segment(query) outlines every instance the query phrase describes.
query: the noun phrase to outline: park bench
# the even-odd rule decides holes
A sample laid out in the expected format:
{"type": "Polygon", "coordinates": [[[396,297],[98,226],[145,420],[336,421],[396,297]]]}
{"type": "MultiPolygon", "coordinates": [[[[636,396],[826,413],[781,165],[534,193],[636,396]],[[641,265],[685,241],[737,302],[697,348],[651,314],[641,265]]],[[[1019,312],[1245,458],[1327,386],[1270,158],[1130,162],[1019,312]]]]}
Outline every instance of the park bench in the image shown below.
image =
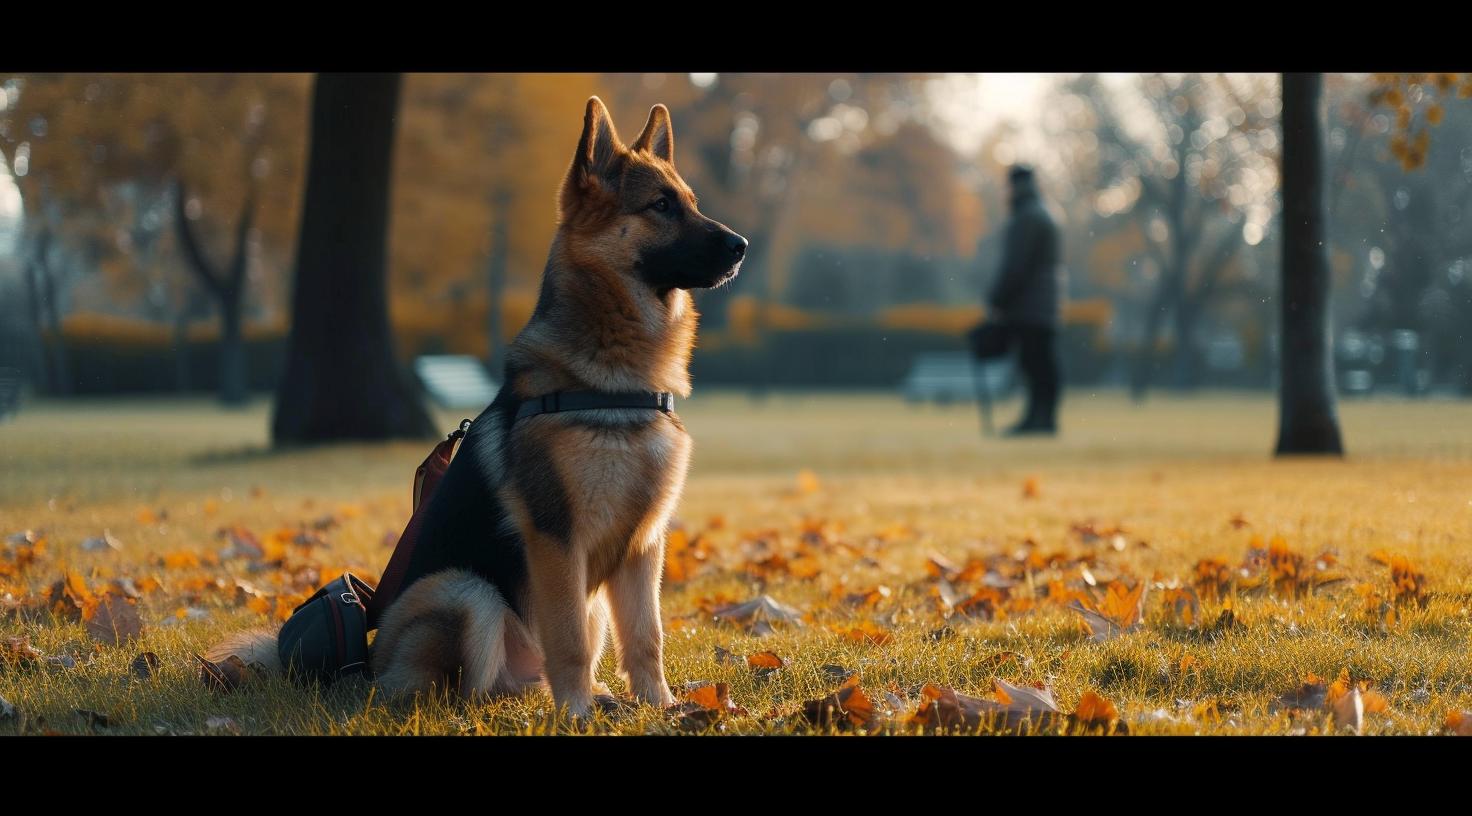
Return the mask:
{"type": "Polygon", "coordinates": [[[917,354],[900,388],[910,403],[933,402],[943,404],[953,402],[970,402],[977,400],[978,388],[983,383],[993,398],[1001,397],[1012,387],[1013,373],[1010,359],[980,363],[966,352],[935,352],[917,354]],[[978,377],[984,378],[980,383],[978,377]]]}
{"type": "Polygon", "coordinates": [[[500,387],[487,373],[481,361],[470,355],[426,355],[417,358],[414,362],[415,373],[432,399],[443,409],[456,409],[485,408],[495,397],[500,387]]]}

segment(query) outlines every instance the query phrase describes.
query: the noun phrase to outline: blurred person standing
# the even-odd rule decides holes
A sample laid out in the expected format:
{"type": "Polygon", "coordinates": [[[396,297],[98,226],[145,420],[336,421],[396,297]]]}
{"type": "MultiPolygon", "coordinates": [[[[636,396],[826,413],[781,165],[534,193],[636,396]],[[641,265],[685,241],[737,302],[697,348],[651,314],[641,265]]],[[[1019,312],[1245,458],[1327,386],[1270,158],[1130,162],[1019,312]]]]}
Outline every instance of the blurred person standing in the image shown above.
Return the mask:
{"type": "Polygon", "coordinates": [[[1056,434],[1061,378],[1056,342],[1061,313],[1061,298],[1065,289],[1064,270],[1060,262],[1060,230],[1039,196],[1032,168],[1018,164],[1009,171],[1011,217],[1006,225],[1002,260],[987,299],[1013,343],[1018,347],[1019,365],[1026,380],[1028,392],[1026,412],[1020,422],[1007,432],[1008,436],[1056,434]]]}

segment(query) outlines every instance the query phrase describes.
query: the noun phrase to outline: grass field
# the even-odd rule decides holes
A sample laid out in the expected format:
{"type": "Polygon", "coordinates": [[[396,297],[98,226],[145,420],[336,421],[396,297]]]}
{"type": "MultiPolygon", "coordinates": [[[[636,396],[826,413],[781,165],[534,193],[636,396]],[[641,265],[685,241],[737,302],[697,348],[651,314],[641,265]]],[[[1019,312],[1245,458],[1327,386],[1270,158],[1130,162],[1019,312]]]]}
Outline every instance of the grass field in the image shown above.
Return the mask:
{"type": "MultiPolygon", "coordinates": [[[[759,404],[737,394],[701,394],[679,406],[696,446],[664,596],[668,680],[679,696],[689,684],[723,682],[736,709],[681,719],[648,706],[592,723],[598,733],[686,732],[778,733],[844,730],[915,733],[926,723],[973,723],[940,688],[995,702],[994,678],[1021,687],[1046,683],[1061,710],[1081,717],[1042,721],[1039,731],[1077,731],[1107,699],[1129,733],[1332,733],[1353,728],[1346,701],[1361,701],[1363,733],[1440,734],[1472,700],[1472,402],[1347,402],[1340,405],[1349,458],[1332,462],[1271,460],[1277,406],[1268,396],[1161,397],[1137,408],[1117,394],[1070,393],[1058,440],[983,440],[972,408],[914,408],[882,395],[774,396],[759,404]],[[711,613],[764,594],[803,613],[801,621],[740,626],[711,613]],[[854,672],[860,691],[845,691],[838,725],[812,726],[802,706],[838,691],[842,677],[834,666],[854,672]],[[1114,619],[1127,632],[1093,639],[1084,616],[1066,607],[1076,599],[1114,619]],[[766,652],[780,656],[780,670],[759,672],[738,657],[766,652]],[[1294,707],[1276,701],[1296,690],[1313,699],[1294,707]],[[739,658],[718,661],[717,646],[739,658]]],[[[482,734],[571,732],[545,693],[487,703],[383,700],[360,680],[321,689],[256,675],[230,694],[207,688],[192,658],[226,632],[264,623],[346,568],[376,579],[410,511],[410,479],[428,444],[353,446],[276,455],[267,451],[268,404],[226,414],[205,401],[35,402],[0,430],[0,577],[1,693],[16,713],[0,717],[0,733],[482,734]],[[130,644],[99,643],[84,620],[115,602],[138,612],[143,633],[130,644]],[[263,557],[220,558],[231,532],[259,543],[263,557]],[[26,609],[70,574],[58,607],[26,609]],[[137,602],[99,600],[124,577],[137,602]],[[142,651],[160,658],[149,678],[129,667],[142,651]],[[107,532],[118,547],[87,543],[107,532]]],[[[600,676],[619,692],[611,649],[600,676]]],[[[460,417],[440,415],[448,431],[460,417]]]]}

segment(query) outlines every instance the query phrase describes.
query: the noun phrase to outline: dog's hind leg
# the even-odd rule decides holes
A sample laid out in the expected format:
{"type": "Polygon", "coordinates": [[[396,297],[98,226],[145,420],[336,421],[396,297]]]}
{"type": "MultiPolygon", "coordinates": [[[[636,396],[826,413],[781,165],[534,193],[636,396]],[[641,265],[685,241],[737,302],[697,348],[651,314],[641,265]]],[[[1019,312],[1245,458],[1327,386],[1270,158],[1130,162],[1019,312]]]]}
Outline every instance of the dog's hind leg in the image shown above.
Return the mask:
{"type": "Polygon", "coordinates": [[[445,570],[415,582],[386,611],[377,636],[372,658],[378,683],[392,695],[453,688],[467,695],[492,692],[506,662],[505,630],[508,607],[495,587],[477,576],[461,570],[445,570]]]}

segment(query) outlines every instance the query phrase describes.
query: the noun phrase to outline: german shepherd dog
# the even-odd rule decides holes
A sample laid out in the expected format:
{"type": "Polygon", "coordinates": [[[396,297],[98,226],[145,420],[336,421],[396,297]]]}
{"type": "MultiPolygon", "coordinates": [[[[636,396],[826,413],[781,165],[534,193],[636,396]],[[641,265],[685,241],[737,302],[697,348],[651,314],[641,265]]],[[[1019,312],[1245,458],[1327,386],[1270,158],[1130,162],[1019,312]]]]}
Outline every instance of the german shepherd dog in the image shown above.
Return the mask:
{"type": "Polygon", "coordinates": [[[606,407],[518,415],[526,402],[565,392],[669,392],[686,398],[690,392],[688,365],[698,319],[688,290],[721,286],[738,275],[747,240],[698,211],[695,196],[676,170],[669,110],[657,104],[633,145],[622,144],[603,102],[592,96],[587,104],[581,138],[559,195],[559,223],[532,318],[508,348],[503,388],[471,428],[426,508],[421,533],[400,594],[384,612],[370,659],[378,683],[392,694],[452,688],[465,696],[515,694],[545,680],[558,707],[579,718],[614,701],[595,676],[611,617],[622,677],[637,700],[664,707],[675,702],[664,676],[660,590],[666,526],[683,490],[692,441],[675,413],[653,407],[606,407]]]}

